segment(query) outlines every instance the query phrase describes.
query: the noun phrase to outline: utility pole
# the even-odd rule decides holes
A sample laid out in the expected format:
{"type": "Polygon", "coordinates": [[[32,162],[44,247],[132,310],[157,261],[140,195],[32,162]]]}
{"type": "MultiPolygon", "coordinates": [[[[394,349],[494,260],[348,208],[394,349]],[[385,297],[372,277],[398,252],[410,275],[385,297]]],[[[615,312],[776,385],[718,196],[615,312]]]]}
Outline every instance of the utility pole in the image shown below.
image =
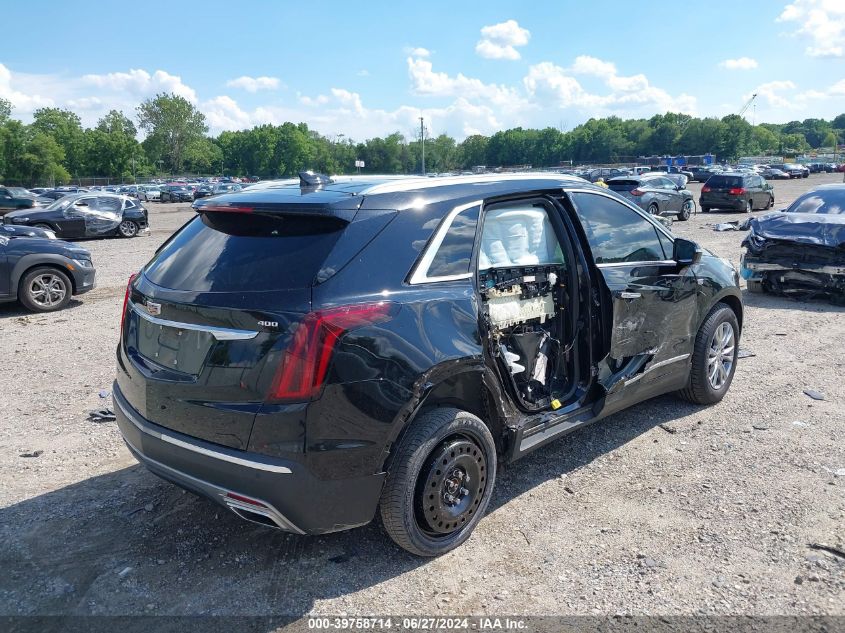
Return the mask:
{"type": "Polygon", "coordinates": [[[425,176],[426,175],[425,160],[425,139],[424,118],[419,116],[420,124],[421,153],[421,167],[422,175],[425,176]]]}

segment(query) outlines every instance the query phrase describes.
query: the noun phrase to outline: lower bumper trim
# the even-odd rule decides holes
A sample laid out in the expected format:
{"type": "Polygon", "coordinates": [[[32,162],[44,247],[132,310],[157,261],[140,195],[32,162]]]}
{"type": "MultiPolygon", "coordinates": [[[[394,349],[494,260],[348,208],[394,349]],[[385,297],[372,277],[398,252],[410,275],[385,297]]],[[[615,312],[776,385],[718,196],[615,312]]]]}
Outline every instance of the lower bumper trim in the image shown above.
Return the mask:
{"type": "Polygon", "coordinates": [[[205,496],[227,507],[241,518],[264,525],[269,525],[266,521],[257,520],[252,515],[257,515],[269,519],[273,526],[286,531],[301,535],[306,533],[296,526],[274,507],[265,501],[256,499],[262,506],[247,503],[231,497],[230,493],[241,497],[237,491],[232,491],[174,469],[143,454],[138,448],[134,447],[128,439],[124,437],[125,442],[135,458],[144,465],[152,472],[183,487],[187,488],[205,496]]]}

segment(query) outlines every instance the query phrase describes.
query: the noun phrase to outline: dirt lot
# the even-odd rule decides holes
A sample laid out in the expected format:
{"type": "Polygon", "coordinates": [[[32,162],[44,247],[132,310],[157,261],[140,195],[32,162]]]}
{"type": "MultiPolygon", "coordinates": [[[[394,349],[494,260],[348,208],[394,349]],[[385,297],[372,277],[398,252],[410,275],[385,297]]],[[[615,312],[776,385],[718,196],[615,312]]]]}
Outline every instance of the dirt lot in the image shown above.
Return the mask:
{"type": "MultiPolygon", "coordinates": [[[[98,392],[111,386],[121,303],[127,277],[149,259],[157,246],[192,214],[186,205],[151,205],[152,236],[127,240],[87,241],[98,270],[98,288],[59,314],[33,317],[14,304],[0,305],[0,503],[0,614],[402,614],[845,614],[845,559],[808,547],[813,542],[845,547],[845,353],[845,309],[818,302],[806,304],[770,296],[746,295],[746,323],[741,347],[757,355],[741,360],[732,388],[722,404],[709,408],[693,406],[668,396],[649,401],[572,435],[501,471],[489,512],[465,547],[435,560],[417,559],[392,545],[377,522],[352,532],[311,538],[288,535],[252,525],[147,473],[128,453],[114,424],[87,421],[87,411],[102,406],[98,392]],[[825,393],[825,401],[815,401],[802,392],[808,387],[825,393]]],[[[714,233],[709,225],[741,214],[700,214],[673,228],[739,265],[741,233],[714,233]]],[[[811,185],[841,180],[842,175],[812,175],[808,180],[774,182],[779,209],[811,185]]]]}

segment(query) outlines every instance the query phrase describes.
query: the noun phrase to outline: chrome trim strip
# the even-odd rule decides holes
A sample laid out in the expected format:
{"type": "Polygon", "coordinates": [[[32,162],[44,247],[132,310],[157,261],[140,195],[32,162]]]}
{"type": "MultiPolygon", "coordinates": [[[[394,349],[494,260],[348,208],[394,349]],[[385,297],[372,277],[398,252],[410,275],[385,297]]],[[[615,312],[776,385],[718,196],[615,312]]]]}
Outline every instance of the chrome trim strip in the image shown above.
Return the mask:
{"type": "Polygon", "coordinates": [[[428,277],[427,273],[451,225],[458,214],[467,209],[482,205],[482,199],[454,207],[441,223],[409,280],[409,284],[414,285],[428,283],[469,279],[473,276],[472,272],[446,276],[428,277]]]}
{"type": "Polygon", "coordinates": [[[120,396],[112,398],[124,414],[139,431],[165,442],[193,452],[224,461],[257,470],[283,474],[288,474],[292,472],[288,467],[265,463],[233,456],[217,451],[197,446],[144,427],[136,420],[134,415],[128,411],[121,401],[120,396]]]}
{"type": "Polygon", "coordinates": [[[153,324],[165,327],[170,327],[178,329],[205,332],[211,334],[215,339],[220,341],[227,340],[249,340],[254,338],[258,335],[259,331],[243,330],[196,324],[178,322],[155,317],[144,311],[135,302],[129,301],[129,306],[137,315],[153,324]]]}
{"type": "Polygon", "coordinates": [[[624,267],[627,266],[665,266],[672,265],[677,266],[677,262],[673,260],[659,260],[655,261],[642,261],[601,263],[595,265],[599,268],[624,267]]]}
{"type": "Polygon", "coordinates": [[[249,520],[235,510],[242,509],[260,514],[269,518],[281,529],[303,535],[305,532],[296,526],[274,507],[263,500],[254,499],[263,503],[266,507],[253,506],[228,497],[227,493],[238,494],[238,492],[229,490],[175,469],[145,455],[124,436],[124,441],[136,458],[146,466],[150,464],[155,468],[162,470],[175,480],[186,480],[197,488],[204,490],[207,494],[220,496],[222,502],[226,505],[242,519],[249,520]]]}
{"type": "Polygon", "coordinates": [[[777,264],[769,263],[756,263],[743,261],[742,265],[746,268],[753,271],[770,271],[793,272],[811,272],[828,274],[833,275],[841,275],[845,274],[845,267],[822,265],[816,265],[803,263],[799,266],[795,267],[788,267],[777,264]]]}
{"type": "Polygon", "coordinates": [[[636,382],[641,378],[654,370],[665,366],[671,364],[682,361],[690,357],[690,353],[687,353],[658,362],[648,366],[644,371],[636,375],[625,381],[625,386],[629,385],[636,382]]]}

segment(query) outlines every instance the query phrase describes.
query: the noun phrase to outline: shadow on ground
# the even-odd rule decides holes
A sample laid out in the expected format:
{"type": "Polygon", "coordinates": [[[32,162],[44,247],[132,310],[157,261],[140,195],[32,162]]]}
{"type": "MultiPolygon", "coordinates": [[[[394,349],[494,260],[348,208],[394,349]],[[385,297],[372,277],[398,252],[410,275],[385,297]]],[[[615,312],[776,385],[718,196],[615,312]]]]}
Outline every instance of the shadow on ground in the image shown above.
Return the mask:
{"type": "MultiPolygon", "coordinates": [[[[226,510],[156,478],[140,466],[134,466],[89,479],[0,510],[0,570],[1,615],[61,615],[202,614],[303,616],[319,601],[336,598],[388,581],[429,563],[394,546],[377,521],[354,531],[316,537],[298,537],[244,522],[226,510]]],[[[509,501],[544,482],[581,467],[659,424],[684,417],[697,409],[668,395],[648,402],[570,435],[501,470],[489,512],[507,511],[509,501]]],[[[512,533],[498,535],[504,539],[514,538],[512,533]]]]}

